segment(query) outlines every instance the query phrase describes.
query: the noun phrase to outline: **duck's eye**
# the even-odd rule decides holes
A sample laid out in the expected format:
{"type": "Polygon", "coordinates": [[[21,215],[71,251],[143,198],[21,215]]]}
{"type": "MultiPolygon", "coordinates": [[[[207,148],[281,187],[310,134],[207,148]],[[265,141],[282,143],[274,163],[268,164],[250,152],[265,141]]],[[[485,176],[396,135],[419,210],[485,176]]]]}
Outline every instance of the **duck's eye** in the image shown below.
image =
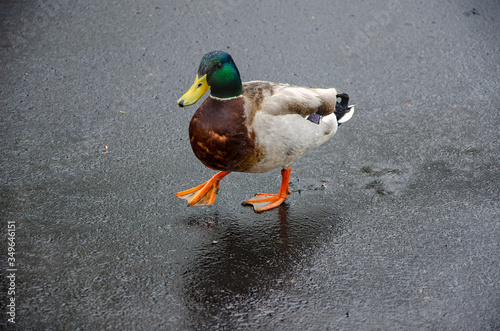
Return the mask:
{"type": "Polygon", "coordinates": [[[219,69],[222,68],[222,63],[217,63],[216,67],[219,69]]]}

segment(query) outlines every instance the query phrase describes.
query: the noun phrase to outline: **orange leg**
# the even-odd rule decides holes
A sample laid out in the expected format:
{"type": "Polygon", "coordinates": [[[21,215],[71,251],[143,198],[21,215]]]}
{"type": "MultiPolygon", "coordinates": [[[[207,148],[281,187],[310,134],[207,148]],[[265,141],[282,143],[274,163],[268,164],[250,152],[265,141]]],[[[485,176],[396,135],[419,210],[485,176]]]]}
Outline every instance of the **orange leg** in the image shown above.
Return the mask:
{"type": "Polygon", "coordinates": [[[182,199],[188,200],[188,206],[212,206],[214,202],[219,189],[219,183],[221,179],[230,173],[230,171],[221,171],[215,175],[208,181],[203,184],[187,190],[176,193],[176,196],[182,199]]]}
{"type": "Polygon", "coordinates": [[[289,189],[289,180],[291,169],[282,169],[281,172],[282,176],[282,180],[280,190],[278,194],[270,194],[258,193],[251,199],[244,202],[243,204],[253,205],[255,211],[260,212],[268,210],[277,207],[283,203],[286,199],[287,195],[291,193],[289,189]]]}

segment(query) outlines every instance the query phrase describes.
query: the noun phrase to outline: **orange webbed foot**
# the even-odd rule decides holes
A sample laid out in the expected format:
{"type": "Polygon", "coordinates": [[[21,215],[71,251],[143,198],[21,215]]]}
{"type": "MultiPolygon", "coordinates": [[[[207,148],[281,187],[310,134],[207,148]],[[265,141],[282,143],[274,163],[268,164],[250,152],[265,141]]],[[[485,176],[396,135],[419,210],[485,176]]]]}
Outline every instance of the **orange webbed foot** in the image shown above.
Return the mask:
{"type": "Polygon", "coordinates": [[[183,191],[177,193],[176,196],[182,199],[188,200],[188,206],[212,206],[214,202],[218,192],[219,188],[219,183],[221,179],[230,173],[230,171],[221,171],[215,175],[208,181],[203,184],[187,190],[183,191]]]}
{"type": "Polygon", "coordinates": [[[287,195],[291,193],[288,186],[289,182],[289,178],[291,169],[282,169],[282,181],[279,193],[277,194],[273,194],[257,193],[252,199],[248,200],[243,203],[245,205],[252,205],[255,212],[261,212],[266,211],[279,206],[287,199],[287,195]]]}

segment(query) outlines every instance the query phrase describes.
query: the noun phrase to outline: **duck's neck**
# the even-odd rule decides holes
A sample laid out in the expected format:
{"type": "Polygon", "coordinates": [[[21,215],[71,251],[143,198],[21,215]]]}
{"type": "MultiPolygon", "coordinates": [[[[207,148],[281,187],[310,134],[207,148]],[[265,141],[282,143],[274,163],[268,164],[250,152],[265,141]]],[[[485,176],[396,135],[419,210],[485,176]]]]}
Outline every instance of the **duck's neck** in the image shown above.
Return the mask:
{"type": "Polygon", "coordinates": [[[237,96],[231,97],[222,98],[215,96],[212,94],[211,93],[210,97],[215,100],[222,101],[228,101],[243,97],[243,95],[241,94],[237,96]]]}
{"type": "Polygon", "coordinates": [[[210,91],[211,96],[222,99],[229,98],[234,98],[242,95],[242,84],[240,79],[238,75],[238,77],[234,77],[234,79],[230,81],[225,82],[222,84],[215,84],[211,86],[211,93],[210,91]]]}

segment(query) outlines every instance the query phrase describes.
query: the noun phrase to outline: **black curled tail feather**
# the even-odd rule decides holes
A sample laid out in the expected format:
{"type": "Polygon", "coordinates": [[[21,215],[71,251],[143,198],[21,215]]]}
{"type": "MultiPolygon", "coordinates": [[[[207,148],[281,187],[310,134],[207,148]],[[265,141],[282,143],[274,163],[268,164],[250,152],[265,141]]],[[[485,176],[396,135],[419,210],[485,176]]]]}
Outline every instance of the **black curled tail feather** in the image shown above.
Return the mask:
{"type": "Polygon", "coordinates": [[[335,97],[340,98],[340,102],[337,101],[334,113],[336,116],[337,121],[339,125],[344,122],[345,122],[351,118],[352,114],[353,109],[354,111],[354,106],[349,106],[348,104],[349,100],[349,96],[344,93],[340,93],[335,97]],[[349,114],[349,116],[343,117],[347,114],[349,114]]]}
{"type": "Polygon", "coordinates": [[[346,93],[341,93],[336,95],[337,99],[340,98],[340,102],[336,101],[336,106],[334,112],[338,121],[340,120],[349,109],[348,105],[349,97],[346,93]]]}

